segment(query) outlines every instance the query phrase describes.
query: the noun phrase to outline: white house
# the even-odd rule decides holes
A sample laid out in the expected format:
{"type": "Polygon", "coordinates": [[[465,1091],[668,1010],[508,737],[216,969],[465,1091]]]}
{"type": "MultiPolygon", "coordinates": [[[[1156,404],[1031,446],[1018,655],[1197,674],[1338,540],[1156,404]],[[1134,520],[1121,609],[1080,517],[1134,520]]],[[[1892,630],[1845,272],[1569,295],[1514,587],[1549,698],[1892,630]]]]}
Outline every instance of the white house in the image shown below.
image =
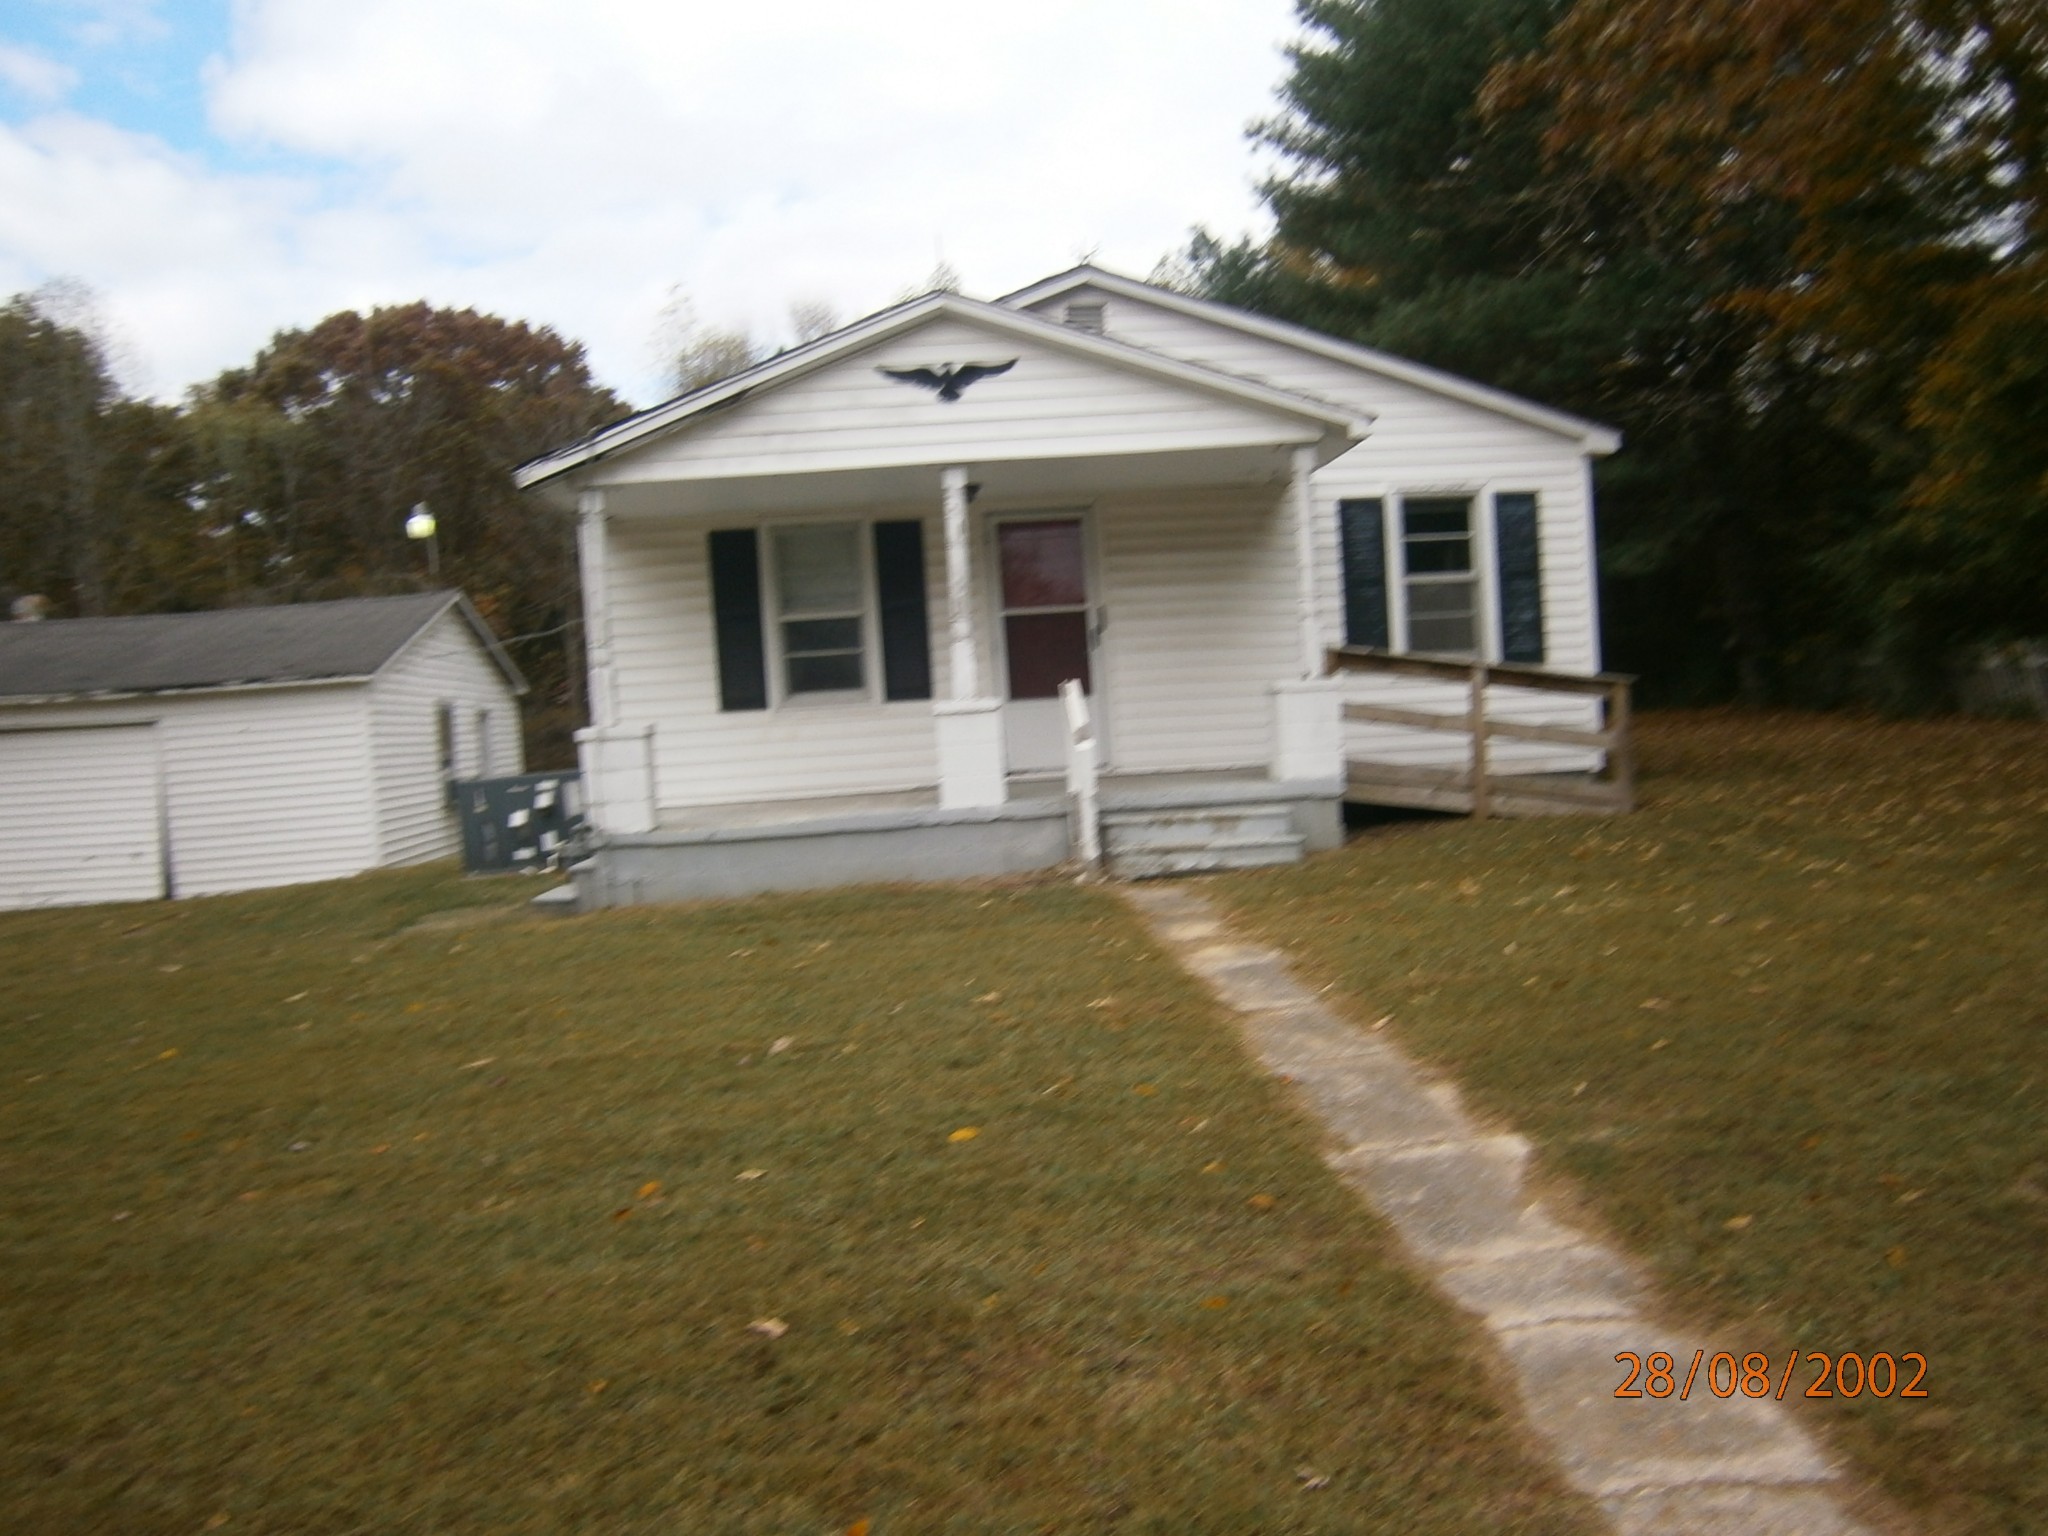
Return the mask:
{"type": "MultiPolygon", "coordinates": [[[[1466,749],[1392,718],[1465,703],[1472,659],[1522,665],[1536,682],[1598,673],[1590,461],[1619,446],[1612,430],[1504,393],[1303,329],[1082,266],[991,303],[936,292],[893,307],[523,466],[519,481],[579,516],[594,720],[581,739],[596,842],[577,878],[584,905],[876,878],[924,878],[1040,867],[1069,857],[1068,734],[1057,686],[1071,678],[1086,690],[1110,846],[1132,873],[1288,858],[1338,839],[1349,759],[1362,752],[1430,774],[1466,749]],[[1331,674],[1331,647],[1438,657],[1431,676],[1331,674]]],[[[1517,689],[1503,673],[1482,680],[1502,716],[1534,723],[1493,755],[1494,772],[1584,769],[1599,761],[1567,728],[1595,724],[1599,701],[1517,689]]]]}
{"type": "Polygon", "coordinates": [[[0,909],[219,893],[347,876],[375,866],[413,863],[454,854],[459,838],[448,781],[521,771],[520,675],[469,603],[453,591],[198,613],[0,624],[0,909]]]}

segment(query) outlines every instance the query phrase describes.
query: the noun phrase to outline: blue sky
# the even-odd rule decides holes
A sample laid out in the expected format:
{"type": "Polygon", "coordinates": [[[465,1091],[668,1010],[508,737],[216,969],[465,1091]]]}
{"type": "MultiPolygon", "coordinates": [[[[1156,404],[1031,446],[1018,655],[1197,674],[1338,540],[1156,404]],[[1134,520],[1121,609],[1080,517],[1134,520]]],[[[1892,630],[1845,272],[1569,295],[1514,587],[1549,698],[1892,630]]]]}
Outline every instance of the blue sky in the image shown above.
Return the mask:
{"type": "Polygon", "coordinates": [[[693,0],[8,0],[0,8],[0,295],[73,279],[94,291],[131,388],[166,398],[249,357],[279,327],[308,325],[335,309],[425,299],[547,324],[586,344],[601,378],[643,403],[660,392],[657,338],[677,311],[780,342],[792,303],[821,300],[847,319],[889,302],[946,260],[973,293],[995,294],[1088,255],[1142,277],[1198,223],[1229,234],[1259,225],[1255,183],[1266,167],[1243,137],[1247,123],[1270,112],[1293,28],[1291,0],[862,0],[781,0],[775,7],[693,0]]]}
{"type": "MultiPolygon", "coordinates": [[[[76,78],[65,99],[71,109],[137,133],[153,135],[178,150],[215,157],[227,149],[207,133],[203,72],[209,58],[225,58],[230,38],[230,6],[225,3],[89,3],[85,0],[11,0],[0,38],[57,64],[76,78]]],[[[34,92],[15,88],[5,94],[5,119],[18,123],[46,103],[34,92]]]]}

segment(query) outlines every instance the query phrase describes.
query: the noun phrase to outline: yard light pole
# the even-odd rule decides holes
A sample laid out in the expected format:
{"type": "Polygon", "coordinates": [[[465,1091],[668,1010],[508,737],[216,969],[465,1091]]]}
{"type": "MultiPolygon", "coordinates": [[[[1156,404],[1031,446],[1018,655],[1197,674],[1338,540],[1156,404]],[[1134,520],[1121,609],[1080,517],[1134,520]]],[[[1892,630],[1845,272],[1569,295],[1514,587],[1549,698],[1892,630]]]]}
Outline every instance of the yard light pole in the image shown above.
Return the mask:
{"type": "Polygon", "coordinates": [[[438,546],[436,521],[427,504],[423,502],[414,506],[404,525],[405,532],[408,538],[415,541],[424,541],[426,545],[429,578],[438,579],[438,546]]]}

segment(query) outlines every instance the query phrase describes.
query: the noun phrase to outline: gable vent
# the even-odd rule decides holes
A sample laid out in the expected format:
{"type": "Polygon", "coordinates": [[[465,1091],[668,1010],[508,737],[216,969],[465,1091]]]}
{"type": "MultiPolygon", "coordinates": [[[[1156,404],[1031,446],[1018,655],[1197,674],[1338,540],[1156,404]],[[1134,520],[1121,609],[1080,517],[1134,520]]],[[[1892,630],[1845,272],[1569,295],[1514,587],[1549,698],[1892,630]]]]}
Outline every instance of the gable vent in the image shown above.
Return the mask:
{"type": "Polygon", "coordinates": [[[1106,305],[1102,300],[1073,301],[1065,307],[1064,322],[1068,327],[1099,335],[1105,334],[1105,317],[1106,305]]]}

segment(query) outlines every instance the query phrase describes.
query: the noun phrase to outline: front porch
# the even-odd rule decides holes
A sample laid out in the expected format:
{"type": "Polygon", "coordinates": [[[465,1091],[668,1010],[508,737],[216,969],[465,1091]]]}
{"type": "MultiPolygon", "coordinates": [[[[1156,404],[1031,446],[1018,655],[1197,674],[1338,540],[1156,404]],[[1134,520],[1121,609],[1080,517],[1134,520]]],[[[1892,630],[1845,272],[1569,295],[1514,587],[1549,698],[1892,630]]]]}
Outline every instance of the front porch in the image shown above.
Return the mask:
{"type": "MultiPolygon", "coordinates": [[[[658,901],[713,899],[851,884],[987,878],[1023,874],[1074,864],[1083,841],[1075,822],[1081,813],[1063,778],[1012,776],[1000,805],[944,807],[936,788],[669,809],[644,832],[599,831],[573,873],[578,911],[658,901]]],[[[1134,878],[1198,868],[1290,861],[1303,853],[1338,846],[1342,841],[1341,783],[1334,779],[1284,780],[1256,773],[1204,772],[1103,775],[1095,796],[1107,873],[1134,878]]]]}

